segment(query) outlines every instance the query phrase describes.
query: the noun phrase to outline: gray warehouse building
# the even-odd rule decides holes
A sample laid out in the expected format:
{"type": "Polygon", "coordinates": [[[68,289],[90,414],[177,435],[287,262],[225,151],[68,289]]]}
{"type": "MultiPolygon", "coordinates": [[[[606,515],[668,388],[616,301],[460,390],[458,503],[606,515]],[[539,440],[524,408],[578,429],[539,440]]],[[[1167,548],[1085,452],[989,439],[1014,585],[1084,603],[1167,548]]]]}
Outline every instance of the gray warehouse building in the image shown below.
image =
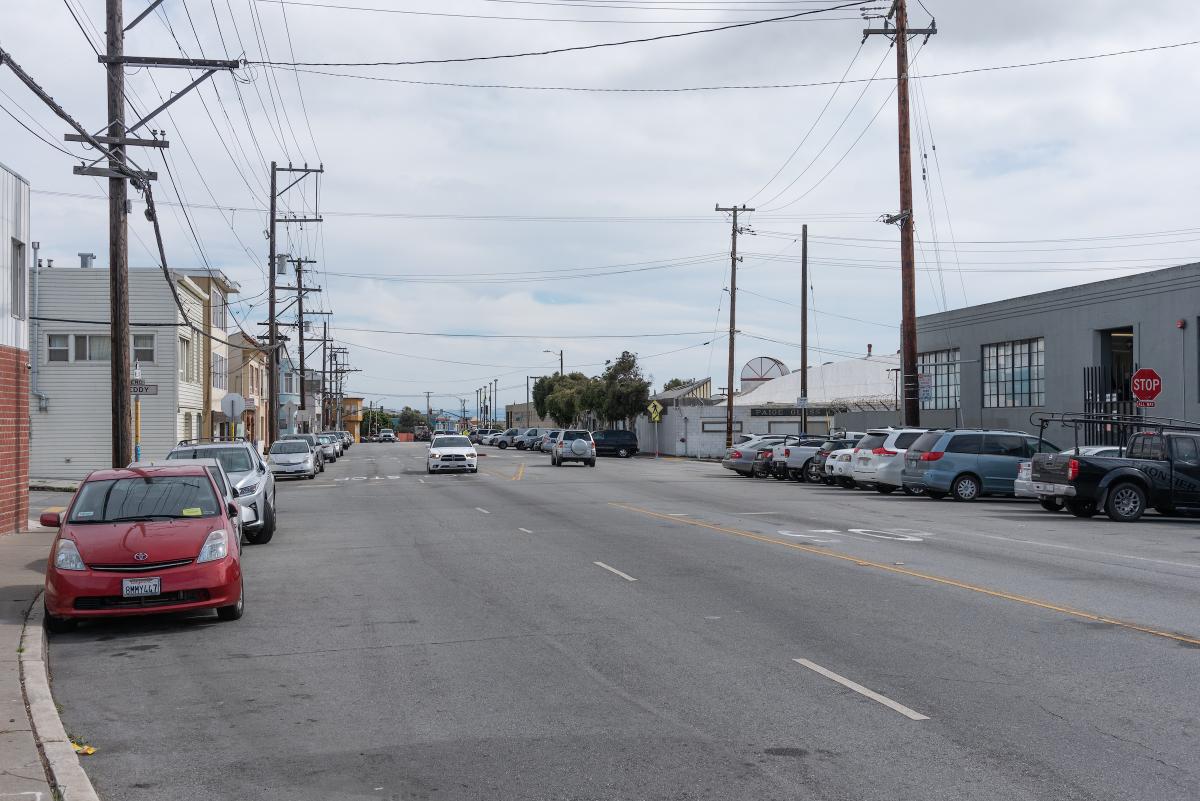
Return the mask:
{"type": "Polygon", "coordinates": [[[1200,262],[919,317],[917,325],[923,426],[1009,428],[1031,431],[1030,414],[1037,411],[1135,414],[1139,411],[1130,389],[1131,373],[1140,368],[1154,368],[1162,378],[1162,391],[1149,415],[1200,420],[1200,262]]]}

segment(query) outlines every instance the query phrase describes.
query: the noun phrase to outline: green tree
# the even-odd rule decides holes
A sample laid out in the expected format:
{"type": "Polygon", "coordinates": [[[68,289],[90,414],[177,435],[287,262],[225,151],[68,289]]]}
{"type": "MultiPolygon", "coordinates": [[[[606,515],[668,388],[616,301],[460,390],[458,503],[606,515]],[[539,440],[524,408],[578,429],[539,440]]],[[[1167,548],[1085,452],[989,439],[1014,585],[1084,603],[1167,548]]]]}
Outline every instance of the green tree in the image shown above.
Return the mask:
{"type": "Polygon", "coordinates": [[[535,410],[539,418],[544,419],[548,417],[547,400],[558,382],[564,377],[556,373],[550,376],[544,376],[537,379],[532,386],[531,395],[535,410]]]}
{"type": "Polygon", "coordinates": [[[560,427],[572,427],[589,408],[590,395],[589,386],[595,379],[590,378],[582,373],[577,372],[562,376],[553,376],[552,389],[545,399],[546,414],[560,427]]]}
{"type": "Polygon", "coordinates": [[[600,379],[603,384],[604,401],[602,407],[594,410],[601,419],[608,423],[621,422],[626,425],[646,408],[648,403],[650,384],[644,377],[638,364],[636,354],[625,350],[616,360],[609,363],[600,379]]]}
{"type": "Polygon", "coordinates": [[[667,391],[689,385],[689,384],[694,383],[695,379],[690,379],[674,378],[667,381],[663,386],[663,391],[667,391]]]}
{"type": "Polygon", "coordinates": [[[413,433],[416,426],[425,424],[425,415],[410,407],[405,406],[398,415],[397,429],[406,433],[413,433]]]}

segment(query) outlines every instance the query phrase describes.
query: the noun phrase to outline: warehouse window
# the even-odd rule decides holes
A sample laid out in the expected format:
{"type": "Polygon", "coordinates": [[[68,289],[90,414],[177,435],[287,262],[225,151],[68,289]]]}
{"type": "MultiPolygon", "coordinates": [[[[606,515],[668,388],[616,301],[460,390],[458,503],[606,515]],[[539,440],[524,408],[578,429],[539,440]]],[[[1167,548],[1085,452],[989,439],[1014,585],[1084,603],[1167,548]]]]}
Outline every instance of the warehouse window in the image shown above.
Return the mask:
{"type": "Polygon", "coordinates": [[[986,408],[1044,406],[1044,338],[1030,339],[983,345],[983,404],[986,408]]]}
{"type": "Polygon", "coordinates": [[[960,401],[960,350],[956,348],[923,353],[918,355],[918,374],[929,377],[921,380],[921,408],[930,410],[947,409],[958,409],[960,401]]]}
{"type": "Polygon", "coordinates": [[[78,362],[87,361],[110,361],[111,345],[110,337],[106,335],[83,335],[75,334],[74,338],[75,352],[74,361],[78,362]]]}
{"type": "Polygon", "coordinates": [[[47,360],[50,362],[68,362],[70,357],[70,348],[69,335],[65,334],[49,334],[47,341],[47,360]]]}
{"type": "Polygon", "coordinates": [[[24,243],[14,238],[11,242],[11,313],[13,317],[24,319],[26,315],[26,292],[27,270],[24,243]]]}
{"type": "Polygon", "coordinates": [[[133,353],[135,363],[147,364],[155,362],[155,335],[151,334],[135,334],[133,337],[133,353]]]}

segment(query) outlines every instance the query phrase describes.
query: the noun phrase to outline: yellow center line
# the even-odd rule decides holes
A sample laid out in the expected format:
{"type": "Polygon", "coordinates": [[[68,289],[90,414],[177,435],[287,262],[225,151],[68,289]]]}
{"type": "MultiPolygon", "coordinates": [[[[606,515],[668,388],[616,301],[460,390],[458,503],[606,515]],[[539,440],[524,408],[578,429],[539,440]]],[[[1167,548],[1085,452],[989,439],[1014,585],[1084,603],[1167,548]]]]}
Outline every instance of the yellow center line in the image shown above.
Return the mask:
{"type": "Polygon", "coordinates": [[[760,541],[830,558],[851,562],[859,566],[870,567],[892,573],[903,575],[1052,611],[1095,622],[1099,622],[1192,645],[1200,645],[1200,639],[1131,622],[1096,614],[1049,602],[931,574],[873,561],[850,555],[812,546],[778,540],[764,535],[689,518],[675,517],[626,504],[610,502],[612,506],[674,523],[694,526],[760,541]]]}
{"type": "Polygon", "coordinates": [[[523,478],[525,470],[525,463],[520,463],[517,468],[516,472],[514,474],[510,479],[514,481],[519,481],[523,478]]]}

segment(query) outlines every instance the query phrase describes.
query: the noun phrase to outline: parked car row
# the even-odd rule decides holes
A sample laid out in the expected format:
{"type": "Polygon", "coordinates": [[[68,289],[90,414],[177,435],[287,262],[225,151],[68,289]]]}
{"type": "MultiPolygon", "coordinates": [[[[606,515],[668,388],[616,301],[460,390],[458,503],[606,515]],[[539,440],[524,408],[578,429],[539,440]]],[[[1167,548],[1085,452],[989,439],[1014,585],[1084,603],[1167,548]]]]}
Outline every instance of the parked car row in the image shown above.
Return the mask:
{"type": "Polygon", "coordinates": [[[58,529],[48,560],[45,583],[45,627],[54,634],[72,630],[80,620],[152,613],[171,613],[215,609],[220,620],[238,620],[246,607],[240,559],[243,542],[258,546],[272,541],[277,525],[275,478],[290,475],[311,478],[346,452],[353,440],[348,431],[328,432],[288,435],[274,443],[265,458],[253,444],[240,438],[182,440],[161,460],[141,460],[121,468],[94,471],[85,477],[63,512],[47,511],[40,516],[41,525],[58,529]]]}
{"type": "Polygon", "coordinates": [[[1014,495],[1020,466],[1039,453],[1058,453],[1061,448],[1026,432],[1005,430],[888,428],[857,432],[841,432],[824,439],[792,435],[765,435],[750,438],[728,450],[721,465],[742,475],[834,484],[849,488],[866,488],[886,495],[899,490],[908,495],[924,495],[937,500],[948,496],[960,501],[971,501],[986,495],[1014,495]]]}
{"type": "MultiPolygon", "coordinates": [[[[473,443],[497,447],[502,450],[512,447],[516,449],[552,453],[555,443],[562,438],[563,429],[535,428],[512,428],[504,430],[482,429],[468,433],[473,443]]],[[[637,436],[633,431],[613,429],[586,432],[596,456],[615,456],[621,458],[630,458],[639,452],[637,436]]],[[[583,429],[568,429],[567,432],[577,432],[583,429]]],[[[572,434],[570,442],[576,437],[572,434]]]]}

